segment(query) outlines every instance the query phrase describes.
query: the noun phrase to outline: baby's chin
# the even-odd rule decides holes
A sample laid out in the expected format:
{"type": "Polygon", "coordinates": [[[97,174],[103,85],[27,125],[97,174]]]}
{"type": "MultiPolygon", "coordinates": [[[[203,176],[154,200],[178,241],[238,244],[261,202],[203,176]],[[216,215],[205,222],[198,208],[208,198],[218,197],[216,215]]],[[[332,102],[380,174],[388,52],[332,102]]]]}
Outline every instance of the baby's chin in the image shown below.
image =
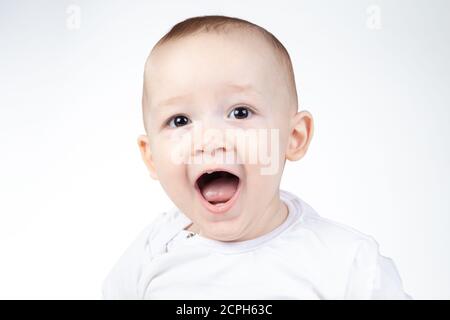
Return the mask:
{"type": "Polygon", "coordinates": [[[234,175],[222,172],[208,174],[198,179],[193,194],[193,198],[191,202],[193,211],[191,212],[193,220],[197,221],[196,229],[200,231],[201,236],[211,239],[221,241],[238,241],[242,236],[246,223],[245,219],[248,218],[249,206],[246,202],[245,179],[234,175]]]}
{"type": "MultiPolygon", "coordinates": [[[[209,209],[210,205],[202,203],[204,200],[200,199],[198,194],[195,195],[193,210],[192,215],[193,220],[197,222],[196,229],[201,231],[201,235],[218,240],[225,241],[231,241],[241,236],[243,225],[245,225],[245,219],[248,218],[249,208],[245,201],[246,198],[242,188],[234,199],[232,204],[228,203],[225,210],[219,212],[209,209]]],[[[225,207],[221,207],[222,210],[225,207]]]]}

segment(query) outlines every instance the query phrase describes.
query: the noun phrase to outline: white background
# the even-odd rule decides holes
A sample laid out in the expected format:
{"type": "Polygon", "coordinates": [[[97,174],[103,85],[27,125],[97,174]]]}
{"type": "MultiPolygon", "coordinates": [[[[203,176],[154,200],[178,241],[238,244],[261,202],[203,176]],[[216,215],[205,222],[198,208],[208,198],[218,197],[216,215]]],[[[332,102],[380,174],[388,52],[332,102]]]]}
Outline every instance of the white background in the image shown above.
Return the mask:
{"type": "Polygon", "coordinates": [[[172,205],[158,183],[150,178],[140,158],[135,138],[143,132],[140,106],[143,68],[146,56],[156,41],[176,23],[188,17],[207,14],[222,14],[244,18],[265,27],[279,38],[290,52],[295,69],[301,109],[309,110],[315,118],[315,134],[305,159],[287,165],[281,188],[297,194],[323,216],[351,226],[378,239],[382,253],[395,261],[407,292],[417,299],[450,298],[450,267],[449,128],[450,118],[449,61],[449,1],[331,1],[32,1],[1,1],[0,7],[0,298],[101,299],[101,283],[121,254],[142,229],[159,213],[172,205]],[[375,18],[372,4],[381,14],[375,18]]]}

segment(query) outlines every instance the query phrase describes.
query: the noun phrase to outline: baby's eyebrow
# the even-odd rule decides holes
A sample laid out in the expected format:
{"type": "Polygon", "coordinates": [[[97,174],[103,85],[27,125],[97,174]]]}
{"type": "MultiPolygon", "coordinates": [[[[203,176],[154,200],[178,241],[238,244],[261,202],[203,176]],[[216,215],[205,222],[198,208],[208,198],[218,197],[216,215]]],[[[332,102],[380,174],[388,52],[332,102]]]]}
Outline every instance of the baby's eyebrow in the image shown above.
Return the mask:
{"type": "Polygon", "coordinates": [[[254,88],[254,86],[250,84],[237,84],[229,83],[224,86],[228,88],[228,89],[232,91],[243,92],[247,91],[251,92],[251,91],[255,92],[259,92],[254,88]]]}
{"type": "Polygon", "coordinates": [[[163,100],[159,103],[156,105],[159,107],[161,107],[178,103],[182,102],[189,99],[191,96],[191,94],[186,94],[184,95],[180,95],[168,98],[163,100]]]}
{"type": "MultiPolygon", "coordinates": [[[[240,84],[228,83],[224,85],[224,91],[228,93],[229,92],[246,93],[244,92],[260,94],[260,92],[254,88],[254,86],[250,84],[240,84]]],[[[179,103],[188,100],[192,97],[192,94],[186,94],[182,95],[179,95],[175,96],[165,99],[158,103],[157,102],[157,107],[161,107],[179,103]]]]}

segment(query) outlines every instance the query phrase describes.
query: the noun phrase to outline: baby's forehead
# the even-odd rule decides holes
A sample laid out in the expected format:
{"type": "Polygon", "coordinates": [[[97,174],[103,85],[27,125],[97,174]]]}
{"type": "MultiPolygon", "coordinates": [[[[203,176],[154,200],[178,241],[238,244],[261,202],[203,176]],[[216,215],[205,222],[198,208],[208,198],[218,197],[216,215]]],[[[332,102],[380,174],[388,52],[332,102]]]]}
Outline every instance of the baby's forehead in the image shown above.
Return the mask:
{"type": "Polygon", "coordinates": [[[153,50],[146,64],[145,73],[146,86],[151,90],[155,89],[154,93],[159,95],[165,91],[176,91],[181,93],[189,88],[196,88],[200,90],[203,88],[220,87],[239,90],[239,86],[244,87],[251,87],[256,91],[266,91],[272,87],[282,85],[279,80],[284,77],[285,72],[269,44],[263,39],[255,38],[248,34],[235,33],[231,34],[202,33],[173,40],[153,50]]]}

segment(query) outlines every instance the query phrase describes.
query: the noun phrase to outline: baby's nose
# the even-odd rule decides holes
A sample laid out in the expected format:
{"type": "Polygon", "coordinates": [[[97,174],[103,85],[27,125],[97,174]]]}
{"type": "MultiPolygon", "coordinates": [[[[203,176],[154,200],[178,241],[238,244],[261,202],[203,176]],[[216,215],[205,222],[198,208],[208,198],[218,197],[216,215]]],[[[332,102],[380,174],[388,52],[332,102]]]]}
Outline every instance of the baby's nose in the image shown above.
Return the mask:
{"type": "Polygon", "coordinates": [[[197,152],[200,152],[208,154],[214,156],[216,155],[216,152],[226,152],[227,150],[223,136],[221,133],[214,133],[210,132],[203,135],[199,142],[198,141],[197,152]]]}
{"type": "Polygon", "coordinates": [[[229,148],[226,139],[226,135],[223,129],[214,127],[202,127],[194,131],[194,136],[193,141],[194,145],[193,147],[194,155],[205,154],[213,156],[217,155],[218,152],[227,152],[229,148]]]}

